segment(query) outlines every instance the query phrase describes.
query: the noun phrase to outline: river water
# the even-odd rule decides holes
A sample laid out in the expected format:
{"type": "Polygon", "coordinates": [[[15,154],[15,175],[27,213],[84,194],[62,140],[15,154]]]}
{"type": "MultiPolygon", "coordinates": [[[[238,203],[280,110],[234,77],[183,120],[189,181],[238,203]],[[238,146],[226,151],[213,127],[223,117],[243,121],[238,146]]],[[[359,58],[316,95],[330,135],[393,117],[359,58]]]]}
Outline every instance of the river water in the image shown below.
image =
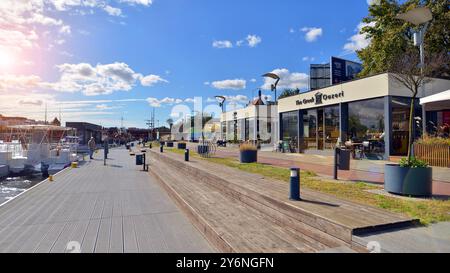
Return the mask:
{"type": "Polygon", "coordinates": [[[43,180],[42,175],[40,174],[36,174],[32,175],[1,178],[0,181],[0,205],[9,200],[37,184],[43,180]]]}

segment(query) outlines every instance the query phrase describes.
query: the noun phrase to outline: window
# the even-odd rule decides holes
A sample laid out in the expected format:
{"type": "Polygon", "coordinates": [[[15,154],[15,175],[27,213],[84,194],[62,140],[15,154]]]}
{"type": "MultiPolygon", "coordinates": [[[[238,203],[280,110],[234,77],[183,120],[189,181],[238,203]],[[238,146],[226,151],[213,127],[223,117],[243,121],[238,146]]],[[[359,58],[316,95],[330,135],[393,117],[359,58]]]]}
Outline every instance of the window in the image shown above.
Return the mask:
{"type": "Polygon", "coordinates": [[[292,112],[283,113],[281,114],[282,130],[282,138],[284,149],[289,151],[293,153],[298,152],[298,114],[297,110],[292,112]]]}
{"type": "Polygon", "coordinates": [[[385,141],[384,137],[385,133],[384,114],[384,98],[379,98],[368,100],[348,103],[349,119],[347,137],[355,143],[361,143],[366,157],[373,159],[382,159],[385,151],[385,141]]]}
{"type": "MultiPolygon", "coordinates": [[[[392,100],[392,155],[406,155],[408,148],[409,126],[410,107],[411,99],[402,97],[393,97],[392,100]]],[[[413,129],[416,138],[420,137],[421,127],[422,122],[418,122],[413,129]]],[[[415,109],[414,113],[415,117],[421,117],[421,107],[417,100],[415,104],[415,109]]]]}
{"type": "Polygon", "coordinates": [[[332,107],[328,107],[324,109],[325,125],[325,132],[324,139],[325,137],[324,148],[327,149],[334,149],[336,146],[337,141],[340,135],[339,116],[339,106],[334,106],[332,107]]]}

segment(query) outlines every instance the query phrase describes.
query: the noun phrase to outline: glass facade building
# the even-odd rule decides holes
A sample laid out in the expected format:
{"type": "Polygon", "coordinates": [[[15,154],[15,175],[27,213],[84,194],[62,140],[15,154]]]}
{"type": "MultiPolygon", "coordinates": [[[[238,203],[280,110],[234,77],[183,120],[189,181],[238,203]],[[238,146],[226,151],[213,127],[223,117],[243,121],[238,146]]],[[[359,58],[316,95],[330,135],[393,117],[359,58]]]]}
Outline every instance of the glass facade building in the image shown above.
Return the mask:
{"type": "MultiPolygon", "coordinates": [[[[280,139],[284,147],[288,147],[290,152],[327,154],[331,155],[336,147],[346,147],[352,150],[355,157],[370,159],[387,159],[391,156],[403,156],[407,154],[408,146],[410,107],[411,102],[410,91],[400,85],[387,73],[339,84],[317,90],[313,90],[290,97],[279,100],[280,139]]],[[[417,98],[413,112],[414,116],[413,136],[418,139],[422,134],[422,122],[423,116],[422,109],[417,98]]],[[[433,84],[429,84],[426,89],[427,95],[447,90],[450,86],[450,80],[433,79],[433,84]]],[[[427,121],[433,121],[432,124],[447,124],[450,117],[446,111],[427,112],[427,121]]]]}

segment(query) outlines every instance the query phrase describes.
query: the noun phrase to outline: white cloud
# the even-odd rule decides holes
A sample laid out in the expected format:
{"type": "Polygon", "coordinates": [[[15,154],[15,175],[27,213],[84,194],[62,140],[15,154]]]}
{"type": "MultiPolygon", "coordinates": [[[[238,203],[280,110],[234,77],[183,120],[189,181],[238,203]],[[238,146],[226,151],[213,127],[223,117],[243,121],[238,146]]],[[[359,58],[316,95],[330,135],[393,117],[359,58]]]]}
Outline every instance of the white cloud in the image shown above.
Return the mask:
{"type": "MultiPolygon", "coordinates": [[[[58,13],[69,11],[81,14],[88,14],[87,10],[93,13],[95,9],[103,9],[111,15],[121,15],[120,8],[114,8],[108,5],[109,1],[101,0],[0,0],[0,50],[7,52],[19,52],[32,49],[47,48],[45,44],[38,44],[41,42],[49,43],[48,39],[39,39],[46,33],[53,33],[47,37],[52,37],[59,40],[58,35],[71,34],[71,28],[62,20],[63,16],[58,16],[58,13]]],[[[150,0],[118,0],[115,2],[131,5],[138,5],[149,6],[153,2],[150,0]]]]}
{"type": "Polygon", "coordinates": [[[231,41],[225,40],[221,40],[223,41],[213,41],[212,47],[213,46],[215,48],[221,48],[219,49],[226,48],[231,48],[233,47],[233,43],[231,41]]]}
{"type": "Polygon", "coordinates": [[[119,2],[121,2],[131,4],[137,4],[147,6],[151,5],[153,1],[151,0],[119,0],[119,2]]]}
{"type": "Polygon", "coordinates": [[[260,37],[256,35],[248,35],[246,39],[249,47],[253,47],[252,48],[257,46],[258,44],[262,42],[262,41],[261,37],[260,37]]]}
{"type": "Polygon", "coordinates": [[[367,3],[369,6],[374,5],[379,5],[381,1],[379,0],[367,0],[367,3]]]}
{"type": "Polygon", "coordinates": [[[212,82],[212,86],[217,89],[222,89],[220,90],[227,89],[231,89],[235,90],[244,89],[246,88],[246,81],[242,79],[234,79],[230,80],[216,81],[212,82]]]}
{"type": "Polygon", "coordinates": [[[11,91],[11,93],[14,91],[18,91],[25,90],[29,91],[34,89],[38,87],[41,81],[41,78],[37,76],[33,75],[28,76],[18,75],[0,75],[0,91],[5,91],[3,92],[11,91]]]}
{"type": "Polygon", "coordinates": [[[116,62],[114,63],[104,65],[100,64],[93,66],[87,63],[71,64],[64,64],[57,66],[61,74],[59,80],[56,82],[49,83],[45,82],[39,84],[41,87],[62,92],[81,92],[88,96],[103,95],[110,94],[116,91],[129,91],[139,82],[144,86],[152,86],[160,82],[168,82],[157,75],[151,75],[145,76],[132,70],[127,64],[116,62]]]}
{"type": "MultiPolygon", "coordinates": [[[[304,73],[294,72],[291,73],[288,69],[284,68],[282,69],[276,69],[271,72],[274,73],[280,77],[281,79],[277,87],[279,90],[282,89],[286,88],[293,89],[300,88],[298,89],[306,88],[308,87],[309,77],[308,75],[304,73]]],[[[265,78],[265,80],[264,84],[261,88],[265,90],[270,90],[271,88],[271,84],[273,84],[274,80],[270,78],[265,78]]]]}
{"type": "Polygon", "coordinates": [[[70,34],[71,32],[71,27],[68,25],[63,25],[59,30],[60,33],[65,34],[70,34]]]}
{"type": "Polygon", "coordinates": [[[167,97],[163,99],[159,99],[152,97],[150,97],[146,99],[146,100],[152,108],[153,107],[157,107],[157,108],[161,107],[165,105],[170,105],[183,103],[183,101],[182,99],[174,98],[167,97]]]}
{"type": "Polygon", "coordinates": [[[210,84],[210,82],[209,81],[205,81],[203,84],[207,86],[211,85],[210,84]]]}
{"type": "Polygon", "coordinates": [[[318,38],[323,35],[323,30],[322,28],[312,27],[305,27],[300,30],[304,32],[305,32],[305,38],[307,42],[312,42],[317,41],[318,38]]]}
{"type": "Polygon", "coordinates": [[[253,83],[257,82],[257,80],[253,78],[254,79],[252,79],[249,81],[253,83]]]}
{"type": "Polygon", "coordinates": [[[109,14],[109,15],[114,16],[120,16],[122,14],[122,10],[119,8],[117,8],[107,5],[102,9],[105,9],[103,10],[109,14]]]}
{"type": "Polygon", "coordinates": [[[244,43],[246,41],[242,40],[240,40],[236,42],[236,46],[241,47],[244,43]]]}
{"type": "Polygon", "coordinates": [[[295,29],[294,28],[290,28],[289,31],[289,33],[295,33],[295,29]]]}
{"type": "Polygon", "coordinates": [[[313,57],[306,56],[302,58],[302,61],[307,62],[311,62],[315,61],[315,58],[313,57]]]}
{"type": "Polygon", "coordinates": [[[366,48],[370,43],[370,38],[369,40],[366,34],[362,34],[360,33],[362,29],[366,26],[373,26],[376,24],[372,23],[368,24],[364,23],[360,23],[357,28],[357,34],[356,34],[349,38],[349,42],[344,45],[344,50],[349,53],[357,51],[366,48]]]}
{"type": "Polygon", "coordinates": [[[166,83],[168,83],[168,81],[157,75],[147,75],[149,76],[142,77],[140,80],[142,85],[145,86],[150,87],[156,84],[161,82],[166,83]]]}

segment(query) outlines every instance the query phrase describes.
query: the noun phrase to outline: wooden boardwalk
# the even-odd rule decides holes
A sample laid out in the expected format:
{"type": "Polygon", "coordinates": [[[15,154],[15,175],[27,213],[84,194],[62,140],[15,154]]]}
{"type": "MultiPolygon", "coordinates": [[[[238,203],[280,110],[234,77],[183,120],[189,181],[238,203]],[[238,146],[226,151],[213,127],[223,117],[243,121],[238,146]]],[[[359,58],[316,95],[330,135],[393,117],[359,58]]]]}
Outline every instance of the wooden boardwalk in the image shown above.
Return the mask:
{"type": "Polygon", "coordinates": [[[218,249],[225,252],[324,252],[367,251],[366,247],[353,240],[354,235],[369,231],[381,230],[388,227],[409,226],[416,222],[411,218],[372,207],[347,201],[328,195],[302,188],[303,202],[288,201],[288,183],[274,180],[194,158],[189,163],[183,162],[183,156],[169,152],[162,154],[151,150],[151,172],[181,208],[218,249]]]}
{"type": "Polygon", "coordinates": [[[103,160],[98,159],[91,161],[76,169],[68,169],[55,176],[55,182],[45,181],[11,201],[0,207],[0,252],[68,252],[68,243],[72,241],[79,242],[83,253],[163,252],[211,252],[215,251],[206,240],[178,209],[162,189],[152,181],[149,175],[134,165],[134,157],[130,157],[125,149],[111,150],[107,166],[103,166],[103,160]]]}

